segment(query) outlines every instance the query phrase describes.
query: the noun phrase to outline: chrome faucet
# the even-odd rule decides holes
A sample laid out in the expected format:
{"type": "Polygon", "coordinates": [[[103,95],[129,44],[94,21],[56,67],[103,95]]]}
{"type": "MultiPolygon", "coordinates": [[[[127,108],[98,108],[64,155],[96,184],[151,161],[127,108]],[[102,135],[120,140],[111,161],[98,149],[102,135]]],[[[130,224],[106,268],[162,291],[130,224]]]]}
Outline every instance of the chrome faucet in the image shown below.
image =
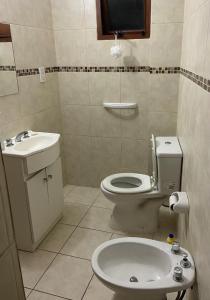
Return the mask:
{"type": "Polygon", "coordinates": [[[29,138],[29,132],[27,131],[23,131],[18,134],[17,135],[15,138],[15,142],[21,142],[22,138],[29,138]]]}

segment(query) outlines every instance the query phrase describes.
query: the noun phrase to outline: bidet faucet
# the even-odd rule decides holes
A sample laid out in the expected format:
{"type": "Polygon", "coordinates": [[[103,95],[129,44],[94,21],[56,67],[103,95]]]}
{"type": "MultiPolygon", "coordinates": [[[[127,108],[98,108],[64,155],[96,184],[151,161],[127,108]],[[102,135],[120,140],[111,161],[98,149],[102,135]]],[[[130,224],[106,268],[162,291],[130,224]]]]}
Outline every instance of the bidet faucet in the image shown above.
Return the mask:
{"type": "Polygon", "coordinates": [[[29,138],[29,132],[25,130],[26,131],[23,131],[17,134],[17,136],[15,138],[15,142],[21,142],[22,138],[29,138]]]}

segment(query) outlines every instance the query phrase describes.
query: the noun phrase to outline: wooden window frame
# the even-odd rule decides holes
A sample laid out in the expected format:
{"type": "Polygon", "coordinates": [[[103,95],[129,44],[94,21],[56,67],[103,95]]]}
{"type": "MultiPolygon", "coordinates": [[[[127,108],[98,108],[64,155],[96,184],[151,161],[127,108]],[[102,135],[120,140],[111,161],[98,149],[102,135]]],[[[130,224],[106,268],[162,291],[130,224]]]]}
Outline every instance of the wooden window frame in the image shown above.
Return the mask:
{"type": "Polygon", "coordinates": [[[10,25],[6,24],[4,24],[0,23],[0,42],[12,42],[11,32],[10,25]]]}
{"type": "MultiPolygon", "coordinates": [[[[150,37],[151,19],[151,0],[145,0],[145,30],[135,30],[137,31],[132,30],[122,31],[118,32],[118,38],[121,39],[145,39],[150,37]]],[[[112,40],[116,37],[114,37],[114,33],[104,33],[104,28],[108,27],[105,23],[102,11],[102,1],[105,5],[106,4],[106,0],[100,0],[96,0],[96,5],[97,25],[97,36],[98,40],[112,40]]]]}

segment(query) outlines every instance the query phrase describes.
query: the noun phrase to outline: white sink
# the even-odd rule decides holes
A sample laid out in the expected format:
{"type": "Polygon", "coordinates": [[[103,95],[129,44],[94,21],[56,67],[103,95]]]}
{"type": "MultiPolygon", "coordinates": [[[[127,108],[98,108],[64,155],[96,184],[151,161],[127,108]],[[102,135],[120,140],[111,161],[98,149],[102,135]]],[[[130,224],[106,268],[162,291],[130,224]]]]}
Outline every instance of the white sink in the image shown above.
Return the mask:
{"type": "Polygon", "coordinates": [[[10,166],[11,173],[15,164],[21,164],[27,178],[28,174],[29,175],[39,171],[46,167],[51,165],[59,157],[60,153],[60,146],[59,144],[60,134],[55,133],[35,132],[29,131],[29,137],[24,139],[20,142],[15,142],[15,138],[12,139],[14,144],[13,146],[7,147],[5,145],[5,150],[3,150],[3,155],[5,163],[10,166]]]}
{"type": "MultiPolygon", "coordinates": [[[[14,142],[14,146],[7,147],[6,146],[4,151],[3,152],[4,155],[14,156],[25,157],[30,156],[36,153],[41,152],[51,147],[56,144],[59,140],[60,138],[60,134],[53,133],[35,132],[31,132],[30,137],[22,140],[21,142],[14,142]]],[[[13,137],[13,141],[15,140],[13,137]]]]}

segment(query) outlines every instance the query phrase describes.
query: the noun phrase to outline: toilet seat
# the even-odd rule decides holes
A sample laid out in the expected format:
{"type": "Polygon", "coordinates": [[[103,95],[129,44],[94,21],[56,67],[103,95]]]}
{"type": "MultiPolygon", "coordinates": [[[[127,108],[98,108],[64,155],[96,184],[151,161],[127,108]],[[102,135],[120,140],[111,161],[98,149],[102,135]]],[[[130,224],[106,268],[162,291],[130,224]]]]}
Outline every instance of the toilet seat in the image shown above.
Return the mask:
{"type": "Polygon", "coordinates": [[[147,175],[135,173],[120,173],[118,174],[114,174],[107,177],[102,181],[102,184],[105,189],[111,192],[121,194],[131,194],[142,193],[147,192],[152,190],[151,178],[147,175]]]}

